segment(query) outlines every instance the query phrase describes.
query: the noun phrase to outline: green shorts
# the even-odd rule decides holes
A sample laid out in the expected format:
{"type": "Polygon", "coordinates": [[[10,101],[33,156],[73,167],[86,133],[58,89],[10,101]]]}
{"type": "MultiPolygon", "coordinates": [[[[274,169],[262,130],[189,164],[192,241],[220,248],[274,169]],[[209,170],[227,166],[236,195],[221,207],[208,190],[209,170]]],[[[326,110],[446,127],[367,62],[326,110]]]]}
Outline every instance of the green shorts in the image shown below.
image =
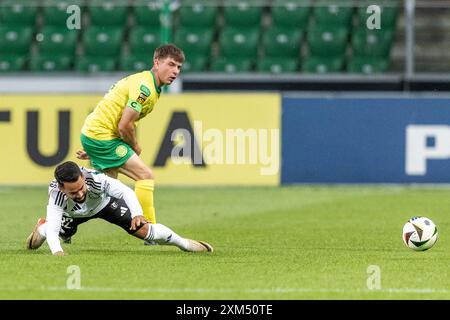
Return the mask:
{"type": "Polygon", "coordinates": [[[93,139],[81,134],[81,137],[80,137],[83,148],[90,158],[91,163],[94,168],[102,171],[106,169],[120,167],[135,153],[130,146],[120,139],[106,140],[99,140],[93,139]]]}

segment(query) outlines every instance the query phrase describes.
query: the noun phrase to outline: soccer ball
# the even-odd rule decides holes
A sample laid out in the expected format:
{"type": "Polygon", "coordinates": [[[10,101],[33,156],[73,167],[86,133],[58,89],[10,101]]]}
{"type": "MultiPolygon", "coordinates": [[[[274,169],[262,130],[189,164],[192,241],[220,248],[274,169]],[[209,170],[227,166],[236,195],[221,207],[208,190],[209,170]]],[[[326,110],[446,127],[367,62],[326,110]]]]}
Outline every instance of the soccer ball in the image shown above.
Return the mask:
{"type": "Polygon", "coordinates": [[[424,251],[430,249],[434,245],[437,240],[438,236],[438,232],[436,227],[432,220],[428,218],[424,217],[413,217],[404,225],[403,230],[403,240],[406,246],[413,250],[418,251],[424,251]]]}

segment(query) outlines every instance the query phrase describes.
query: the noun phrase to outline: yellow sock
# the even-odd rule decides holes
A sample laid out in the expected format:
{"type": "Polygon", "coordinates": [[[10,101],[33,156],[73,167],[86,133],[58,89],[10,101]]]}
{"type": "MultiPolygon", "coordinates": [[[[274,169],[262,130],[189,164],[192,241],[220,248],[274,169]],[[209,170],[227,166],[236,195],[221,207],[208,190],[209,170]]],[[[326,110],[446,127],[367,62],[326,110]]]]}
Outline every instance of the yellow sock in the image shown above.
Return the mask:
{"type": "Polygon", "coordinates": [[[153,203],[154,180],[150,179],[140,180],[136,182],[135,187],[135,193],[142,207],[145,218],[151,223],[154,224],[156,223],[155,210],[153,203]]]}

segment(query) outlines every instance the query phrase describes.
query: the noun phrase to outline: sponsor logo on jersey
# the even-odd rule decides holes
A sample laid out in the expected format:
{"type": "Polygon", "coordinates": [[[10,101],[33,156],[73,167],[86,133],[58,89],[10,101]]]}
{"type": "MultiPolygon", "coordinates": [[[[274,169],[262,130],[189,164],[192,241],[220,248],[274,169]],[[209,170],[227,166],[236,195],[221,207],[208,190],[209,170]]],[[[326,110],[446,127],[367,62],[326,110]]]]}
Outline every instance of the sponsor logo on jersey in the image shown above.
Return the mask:
{"type": "Polygon", "coordinates": [[[140,93],[138,99],[137,97],[137,102],[138,102],[142,105],[150,95],[150,89],[144,85],[141,85],[140,89],[140,93]]]}
{"type": "Polygon", "coordinates": [[[137,102],[141,104],[141,105],[144,104],[144,103],[148,97],[146,96],[141,92],[138,98],[137,97],[137,102]]]}
{"type": "Polygon", "coordinates": [[[150,89],[144,85],[141,85],[140,89],[141,93],[142,93],[146,96],[148,96],[146,97],[150,96],[150,89]]]}

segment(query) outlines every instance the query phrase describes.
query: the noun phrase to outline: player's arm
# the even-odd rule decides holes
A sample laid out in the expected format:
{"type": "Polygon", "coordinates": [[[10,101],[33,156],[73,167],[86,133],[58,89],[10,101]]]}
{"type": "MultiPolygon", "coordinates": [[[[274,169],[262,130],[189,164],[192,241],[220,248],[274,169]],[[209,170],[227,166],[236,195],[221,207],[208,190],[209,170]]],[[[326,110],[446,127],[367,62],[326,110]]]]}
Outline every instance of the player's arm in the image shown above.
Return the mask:
{"type": "Polygon", "coordinates": [[[142,224],[147,223],[147,221],[143,215],[143,210],[134,191],[130,188],[118,180],[107,176],[103,174],[105,189],[107,194],[116,198],[123,199],[127,205],[130,210],[132,219],[131,230],[134,230],[142,224]]]}
{"type": "Polygon", "coordinates": [[[136,132],[134,123],[139,117],[142,107],[137,101],[129,100],[126,107],[125,107],[118,125],[118,130],[121,137],[138,155],[141,153],[141,149],[137,141],[136,132]]]}
{"type": "Polygon", "coordinates": [[[56,190],[50,192],[49,198],[49,202],[47,206],[46,223],[48,223],[46,233],[47,242],[51,251],[55,255],[63,255],[63,250],[61,246],[59,238],[59,234],[61,226],[62,218],[64,212],[62,207],[64,203],[63,199],[60,198],[64,196],[56,190]]]}

